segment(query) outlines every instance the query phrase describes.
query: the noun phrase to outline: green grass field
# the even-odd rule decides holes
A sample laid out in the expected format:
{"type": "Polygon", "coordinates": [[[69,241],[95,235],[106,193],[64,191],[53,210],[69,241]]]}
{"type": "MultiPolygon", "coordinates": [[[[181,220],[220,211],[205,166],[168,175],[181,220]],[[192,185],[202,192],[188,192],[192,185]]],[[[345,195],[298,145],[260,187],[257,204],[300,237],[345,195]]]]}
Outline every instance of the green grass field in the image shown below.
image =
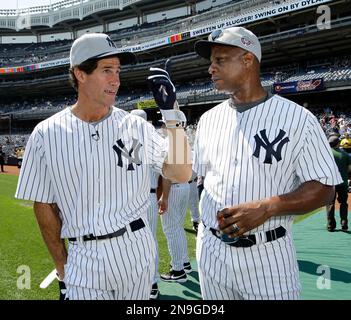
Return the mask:
{"type": "MultiPolygon", "coordinates": [[[[40,289],[39,284],[53,270],[53,264],[42,238],[32,209],[32,202],[28,201],[15,200],[14,195],[18,177],[9,175],[0,175],[0,300],[27,299],[57,299],[58,293],[57,282],[52,283],[47,289],[40,289]],[[30,271],[30,289],[19,289],[16,282],[23,283],[21,277],[24,273],[22,266],[28,266],[30,271]],[[19,273],[16,272],[20,266],[19,273]]],[[[159,255],[159,268],[160,274],[169,270],[170,258],[168,252],[167,245],[160,221],[158,225],[159,255]]],[[[186,219],[185,226],[188,242],[190,260],[195,258],[195,236],[190,219],[190,214],[187,214],[186,219]]]]}
{"type": "MultiPolygon", "coordinates": [[[[42,238],[32,209],[32,202],[28,201],[15,200],[14,195],[18,177],[9,175],[0,175],[0,300],[27,299],[57,299],[58,293],[57,282],[52,283],[47,289],[40,289],[39,284],[53,270],[53,264],[42,238]],[[24,288],[19,290],[17,283],[23,283],[21,280],[24,273],[23,268],[30,270],[30,289],[24,288]]],[[[159,269],[160,273],[168,271],[170,260],[165,237],[163,233],[160,220],[158,226],[159,258],[159,269]]],[[[190,260],[195,259],[195,235],[190,218],[190,214],[187,214],[186,219],[185,226],[188,242],[188,249],[190,260]]],[[[315,212],[296,217],[295,222],[300,221],[315,212]]]]}

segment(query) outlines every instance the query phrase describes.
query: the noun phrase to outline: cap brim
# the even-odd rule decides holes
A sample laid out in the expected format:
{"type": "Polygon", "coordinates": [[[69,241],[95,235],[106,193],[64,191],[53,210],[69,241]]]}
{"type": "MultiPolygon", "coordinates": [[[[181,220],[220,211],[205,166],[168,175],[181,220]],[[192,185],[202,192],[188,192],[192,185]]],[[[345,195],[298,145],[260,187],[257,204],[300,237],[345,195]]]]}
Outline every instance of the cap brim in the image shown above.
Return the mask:
{"type": "Polygon", "coordinates": [[[209,41],[205,40],[200,40],[196,42],[194,48],[196,53],[200,56],[208,60],[210,60],[211,54],[211,49],[214,45],[219,46],[224,46],[237,47],[235,46],[230,44],[218,42],[209,41]]]}
{"type": "Polygon", "coordinates": [[[210,60],[211,53],[211,49],[214,43],[210,41],[202,40],[196,42],[194,48],[196,53],[200,56],[208,60],[210,60]]]}
{"type": "Polygon", "coordinates": [[[136,61],[136,57],[134,53],[130,52],[120,52],[122,53],[118,53],[117,55],[120,60],[121,65],[125,65],[135,63],[136,61]]]}
{"type": "Polygon", "coordinates": [[[111,52],[109,53],[100,55],[100,56],[93,58],[103,58],[111,56],[116,56],[119,58],[120,62],[121,65],[125,65],[134,63],[136,61],[136,57],[134,53],[130,52],[111,52]]]}

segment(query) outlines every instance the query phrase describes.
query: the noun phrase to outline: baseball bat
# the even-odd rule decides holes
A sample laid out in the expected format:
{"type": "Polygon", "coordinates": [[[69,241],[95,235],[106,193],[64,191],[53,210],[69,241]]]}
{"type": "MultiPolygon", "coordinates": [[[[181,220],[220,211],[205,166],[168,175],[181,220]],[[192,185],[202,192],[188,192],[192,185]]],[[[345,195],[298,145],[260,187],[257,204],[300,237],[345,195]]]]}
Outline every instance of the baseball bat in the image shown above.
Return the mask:
{"type": "Polygon", "coordinates": [[[172,63],[171,58],[168,58],[165,63],[165,69],[168,73],[170,78],[171,78],[171,65],[172,63]]]}
{"type": "MultiPolygon", "coordinates": [[[[168,58],[165,63],[165,69],[168,73],[169,74],[169,78],[171,78],[171,74],[172,62],[171,58],[168,58]]],[[[174,108],[176,110],[180,110],[179,105],[177,101],[175,101],[174,108]]]]}
{"type": "Polygon", "coordinates": [[[56,269],[55,269],[51,271],[48,275],[40,284],[40,288],[43,289],[47,288],[55,279],[58,279],[57,274],[57,273],[56,269]]]}

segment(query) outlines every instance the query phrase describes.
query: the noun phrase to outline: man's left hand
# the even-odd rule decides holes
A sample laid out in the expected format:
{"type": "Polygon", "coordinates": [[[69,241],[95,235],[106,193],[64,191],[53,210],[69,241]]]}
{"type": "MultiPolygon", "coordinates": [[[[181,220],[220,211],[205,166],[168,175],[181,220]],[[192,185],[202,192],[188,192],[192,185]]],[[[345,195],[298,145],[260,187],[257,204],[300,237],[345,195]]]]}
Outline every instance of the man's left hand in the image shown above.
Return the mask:
{"type": "Polygon", "coordinates": [[[168,199],[165,199],[162,195],[159,201],[158,200],[159,211],[158,211],[160,215],[164,214],[168,209],[168,199]]]}
{"type": "Polygon", "coordinates": [[[173,110],[176,102],[176,90],[174,85],[170,79],[168,72],[166,70],[159,68],[154,68],[150,68],[151,75],[147,78],[149,87],[153,94],[155,100],[157,104],[161,111],[168,110],[173,110]]]}
{"type": "Polygon", "coordinates": [[[170,78],[170,62],[168,59],[165,66],[165,69],[150,67],[150,76],[148,76],[147,81],[149,87],[153,94],[155,101],[161,112],[163,119],[166,123],[167,128],[168,127],[167,123],[170,125],[169,121],[175,121],[176,124],[180,123],[184,127],[186,123],[186,118],[183,112],[180,111],[178,103],[176,99],[176,91],[175,87],[170,78]]]}

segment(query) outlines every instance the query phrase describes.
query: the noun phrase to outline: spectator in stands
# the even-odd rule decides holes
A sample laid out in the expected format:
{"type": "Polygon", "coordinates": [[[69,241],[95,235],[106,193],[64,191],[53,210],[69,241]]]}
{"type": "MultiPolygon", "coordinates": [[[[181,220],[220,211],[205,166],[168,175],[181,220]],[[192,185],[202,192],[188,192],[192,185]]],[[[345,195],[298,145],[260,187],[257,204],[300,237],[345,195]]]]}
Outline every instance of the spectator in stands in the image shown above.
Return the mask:
{"type": "Polygon", "coordinates": [[[346,132],[345,131],[344,136],[340,143],[340,148],[344,150],[346,152],[350,154],[351,152],[351,139],[349,135],[350,134],[346,132]]]}
{"type": "Polygon", "coordinates": [[[346,126],[345,122],[343,118],[339,118],[338,122],[339,126],[339,133],[342,137],[345,134],[346,130],[346,126]]]}
{"type": "Polygon", "coordinates": [[[345,152],[339,148],[340,141],[337,136],[331,136],[328,140],[334,156],[338,168],[343,180],[341,184],[335,186],[335,195],[332,202],[326,206],[327,214],[327,230],[331,232],[335,230],[336,226],[335,213],[335,204],[336,198],[340,204],[340,222],[342,231],[348,231],[348,221],[347,217],[348,213],[348,175],[351,170],[351,159],[348,153],[345,152]]]}

